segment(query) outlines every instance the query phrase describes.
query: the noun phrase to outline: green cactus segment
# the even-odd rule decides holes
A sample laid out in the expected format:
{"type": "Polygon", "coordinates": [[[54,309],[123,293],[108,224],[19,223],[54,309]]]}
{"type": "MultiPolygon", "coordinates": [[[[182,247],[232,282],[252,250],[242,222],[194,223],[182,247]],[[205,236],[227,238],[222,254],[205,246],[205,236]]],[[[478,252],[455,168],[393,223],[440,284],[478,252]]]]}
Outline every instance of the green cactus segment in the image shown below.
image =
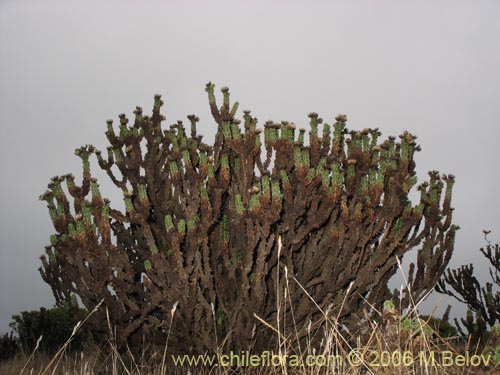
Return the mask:
{"type": "Polygon", "coordinates": [[[261,207],[261,203],[259,197],[259,195],[255,194],[251,196],[249,204],[249,208],[252,212],[261,207]]]}
{"type": "Polygon", "coordinates": [[[338,189],[339,190],[342,188],[343,184],[343,174],[342,174],[340,169],[340,165],[337,161],[332,164],[332,181],[334,188],[338,189]]]}
{"type": "Polygon", "coordinates": [[[173,220],[171,215],[166,215],[164,219],[164,223],[166,231],[168,232],[174,228],[173,220]]]}
{"type": "Polygon", "coordinates": [[[208,167],[208,176],[209,178],[213,178],[215,177],[215,173],[213,164],[209,164],[208,167]]]}
{"type": "Polygon", "coordinates": [[[288,176],[285,170],[281,170],[280,172],[280,176],[282,184],[285,187],[290,187],[290,181],[288,176]]]}
{"type": "Polygon", "coordinates": [[[414,176],[404,181],[403,185],[403,189],[406,193],[410,191],[414,186],[417,182],[417,176],[414,176]]]}
{"type": "Polygon", "coordinates": [[[297,147],[297,148],[294,149],[294,155],[295,167],[298,168],[302,167],[304,164],[302,157],[302,153],[301,149],[297,147]]]}
{"type": "Polygon", "coordinates": [[[310,130],[311,137],[317,137],[318,133],[318,123],[319,123],[318,119],[318,115],[315,113],[310,113],[309,115],[310,119],[310,123],[311,131],[310,130]]]}
{"type": "Polygon", "coordinates": [[[122,125],[121,124],[120,129],[119,139],[123,141],[124,140],[130,135],[128,127],[126,125],[122,125]]]}
{"type": "Polygon", "coordinates": [[[299,137],[298,135],[297,143],[301,146],[305,145],[304,144],[304,139],[305,129],[299,129],[299,137]]]}
{"type": "Polygon", "coordinates": [[[331,133],[331,126],[329,124],[325,123],[324,122],[323,129],[323,137],[324,139],[328,139],[330,137],[331,133]]]}
{"type": "Polygon", "coordinates": [[[179,172],[178,166],[176,162],[175,161],[171,161],[170,164],[170,171],[173,176],[177,175],[179,172]]]}
{"type": "Polygon", "coordinates": [[[439,203],[440,193],[437,186],[432,186],[430,191],[430,195],[429,199],[431,204],[435,205],[439,203]]]}
{"type": "Polygon", "coordinates": [[[266,148],[269,148],[273,146],[278,139],[278,132],[275,126],[272,122],[268,122],[265,126],[264,131],[264,137],[266,148]]]}
{"type": "Polygon", "coordinates": [[[318,172],[321,177],[322,184],[323,188],[327,189],[330,187],[331,183],[331,179],[330,175],[328,171],[323,169],[319,171],[318,172]]]}
{"type": "Polygon", "coordinates": [[[194,137],[196,136],[197,132],[197,123],[199,120],[199,118],[193,114],[194,115],[189,115],[188,118],[190,120],[190,124],[191,136],[194,137]]]}
{"type": "Polygon", "coordinates": [[[184,219],[180,219],[182,220],[179,220],[178,224],[177,229],[179,233],[185,233],[186,231],[186,223],[184,219]]]}
{"type": "Polygon", "coordinates": [[[49,264],[54,264],[56,261],[55,255],[54,254],[52,250],[53,249],[47,249],[46,252],[46,254],[48,261],[49,264]]]}
{"type": "Polygon", "coordinates": [[[181,139],[180,137],[180,147],[179,145],[180,150],[186,150],[188,146],[187,145],[187,139],[184,135],[181,139]]]}
{"type": "Polygon", "coordinates": [[[230,102],[230,97],[229,88],[227,87],[223,87],[222,86],[221,91],[223,95],[223,107],[225,107],[225,109],[229,110],[230,102]]]}
{"type": "Polygon", "coordinates": [[[262,194],[268,196],[269,196],[270,192],[270,178],[268,175],[264,175],[261,182],[262,190],[262,194]]]}
{"type": "Polygon", "coordinates": [[[365,175],[361,177],[361,178],[359,186],[359,194],[366,196],[367,193],[369,188],[369,179],[367,175],[365,175]]]}
{"type": "Polygon", "coordinates": [[[234,160],[234,171],[236,172],[240,172],[241,170],[241,159],[239,157],[235,157],[234,160]]]}
{"type": "Polygon", "coordinates": [[[447,182],[446,185],[445,198],[448,204],[451,202],[452,196],[452,192],[454,184],[454,177],[452,176],[448,176],[447,182]]]}
{"type": "Polygon", "coordinates": [[[408,200],[404,209],[404,213],[408,215],[411,214],[411,213],[413,210],[412,202],[408,200]]]}
{"type": "Polygon", "coordinates": [[[230,114],[233,118],[235,116],[239,106],[239,102],[235,101],[233,105],[230,112],[230,114]]]}
{"type": "Polygon", "coordinates": [[[72,175],[68,175],[65,177],[66,185],[69,191],[75,189],[76,185],[74,181],[74,176],[72,175]]]}
{"type": "Polygon", "coordinates": [[[182,153],[182,155],[183,161],[185,166],[190,166],[191,164],[191,158],[188,150],[184,150],[182,153]]]}
{"type": "Polygon", "coordinates": [[[195,216],[191,218],[187,221],[187,228],[189,232],[195,231],[197,227],[197,223],[199,222],[199,217],[197,216],[195,216]]]}
{"type": "Polygon", "coordinates": [[[354,164],[349,164],[347,168],[347,178],[354,178],[355,176],[356,171],[355,166],[354,164]]]}
{"type": "Polygon", "coordinates": [[[411,160],[413,157],[415,141],[414,142],[415,137],[410,134],[411,133],[405,132],[404,134],[399,137],[403,140],[401,140],[401,145],[400,143],[401,151],[401,160],[406,161],[411,160]]]}
{"type": "Polygon", "coordinates": [[[143,116],[143,111],[142,107],[138,106],[136,106],[136,108],[133,112],[135,116],[135,121],[138,123],[142,122],[144,117],[143,116]]]}
{"type": "Polygon", "coordinates": [[[152,245],[150,249],[150,250],[153,255],[158,253],[158,249],[156,245],[152,245]]]}
{"type": "Polygon", "coordinates": [[[211,104],[215,104],[216,99],[215,98],[214,90],[215,86],[213,83],[208,83],[206,86],[205,90],[208,94],[209,103],[211,104]]]}
{"type": "Polygon", "coordinates": [[[362,140],[362,148],[363,152],[369,152],[370,150],[370,137],[367,135],[363,135],[362,140]]]}
{"type": "Polygon", "coordinates": [[[200,152],[198,156],[199,160],[199,164],[202,166],[206,166],[207,164],[207,156],[206,152],[200,152]]]}
{"type": "Polygon", "coordinates": [[[92,220],[91,213],[92,215],[91,210],[85,200],[82,205],[81,212],[85,223],[90,224],[92,220]]]}
{"type": "Polygon", "coordinates": [[[179,151],[179,140],[177,136],[175,135],[173,135],[171,139],[172,145],[172,149],[174,152],[179,151]]]}
{"type": "Polygon", "coordinates": [[[419,204],[415,206],[414,211],[418,217],[420,217],[424,214],[423,213],[425,206],[424,204],[419,204]]]}
{"type": "Polygon", "coordinates": [[[49,215],[51,219],[51,220],[55,225],[55,223],[57,219],[57,212],[55,206],[53,206],[53,205],[49,207],[49,215]]]}
{"type": "Polygon", "coordinates": [[[316,171],[315,168],[310,168],[308,172],[307,179],[308,183],[309,183],[314,179],[316,175],[316,171]]]}
{"type": "Polygon", "coordinates": [[[145,203],[149,201],[148,196],[147,189],[145,185],[143,184],[139,184],[138,186],[139,198],[141,202],[145,203]]]}
{"type": "Polygon", "coordinates": [[[334,124],[334,145],[338,150],[342,150],[344,146],[344,139],[343,134],[345,126],[346,125],[342,122],[338,121],[334,124]]]}
{"type": "Polygon", "coordinates": [[[109,163],[114,163],[114,152],[112,147],[107,147],[107,155],[109,163]]]}
{"type": "Polygon", "coordinates": [[[107,127],[107,131],[110,135],[114,136],[115,135],[114,132],[113,124],[113,120],[110,119],[106,121],[107,127]]]}
{"type": "Polygon", "coordinates": [[[186,134],[184,128],[181,121],[177,124],[180,125],[177,128],[178,139],[182,140],[181,141],[186,139],[186,134]]]}
{"type": "Polygon", "coordinates": [[[236,210],[238,214],[239,215],[243,215],[245,210],[242,200],[242,198],[240,194],[239,194],[235,196],[235,204],[236,210]]]}
{"type": "Polygon", "coordinates": [[[164,103],[162,99],[161,101],[161,96],[160,94],[156,94],[154,97],[154,110],[160,110],[161,106],[163,106],[164,103]]]}
{"type": "Polygon", "coordinates": [[[208,192],[207,188],[203,186],[201,187],[200,188],[200,196],[202,200],[207,200],[209,199],[208,192]]]}
{"type": "Polygon", "coordinates": [[[378,130],[379,129],[375,129],[371,134],[371,145],[370,145],[372,149],[378,144],[378,139],[381,134],[378,130]]]}
{"type": "Polygon", "coordinates": [[[106,220],[107,219],[109,219],[110,209],[110,208],[109,204],[105,204],[102,206],[101,213],[101,217],[106,220]]]}
{"type": "Polygon", "coordinates": [[[391,232],[394,233],[399,233],[401,230],[403,222],[403,219],[400,217],[398,217],[393,223],[393,224],[391,228],[391,232]]]}
{"type": "Polygon", "coordinates": [[[232,123],[231,126],[231,130],[232,138],[236,140],[242,139],[241,138],[241,131],[239,125],[239,121],[236,123],[232,123]]]}
{"type": "Polygon", "coordinates": [[[93,181],[91,184],[92,198],[95,199],[99,200],[102,198],[100,193],[99,186],[96,181],[93,181]]]}
{"type": "Polygon", "coordinates": [[[152,269],[152,264],[150,260],[145,260],[144,263],[144,267],[146,271],[148,271],[152,269]]]}
{"type": "Polygon", "coordinates": [[[124,194],[124,199],[126,211],[127,212],[129,213],[133,211],[134,209],[131,197],[132,197],[132,193],[128,191],[125,191],[124,194]]]}
{"type": "Polygon", "coordinates": [[[65,209],[64,204],[60,201],[58,199],[57,204],[57,216],[60,217],[64,217],[65,215],[65,209]]]}
{"type": "Polygon", "coordinates": [[[283,122],[282,122],[280,138],[287,141],[288,143],[292,144],[294,141],[294,126],[285,121],[283,122]]]}
{"type": "Polygon", "coordinates": [[[223,155],[221,159],[221,165],[223,169],[228,170],[229,170],[229,162],[228,155],[223,155]]]}
{"type": "Polygon", "coordinates": [[[122,149],[119,149],[113,148],[113,152],[114,158],[118,164],[123,163],[123,154],[121,150],[122,149]]]}
{"type": "Polygon", "coordinates": [[[76,231],[79,234],[84,234],[85,232],[85,230],[83,222],[80,220],[79,220],[75,223],[77,224],[76,231]]]}
{"type": "Polygon", "coordinates": [[[255,138],[255,142],[254,144],[255,148],[260,149],[261,145],[261,139],[260,134],[256,134],[255,138]]]}
{"type": "Polygon", "coordinates": [[[273,181],[272,184],[272,195],[273,199],[275,199],[281,202],[283,198],[283,194],[282,194],[279,181],[273,181]]]}
{"type": "Polygon", "coordinates": [[[55,178],[54,177],[52,184],[52,191],[54,195],[58,201],[62,199],[64,195],[61,184],[59,179],[55,178]]]}
{"type": "Polygon", "coordinates": [[[401,160],[406,161],[410,159],[410,147],[408,143],[404,140],[401,143],[401,160]]]}
{"type": "Polygon", "coordinates": [[[84,173],[86,173],[90,171],[90,166],[89,157],[88,153],[84,152],[83,152],[79,154],[79,155],[82,160],[83,165],[83,169],[84,173]]]}
{"type": "Polygon", "coordinates": [[[302,153],[302,159],[303,165],[307,168],[311,167],[310,166],[310,155],[309,150],[303,150],[302,153]]]}
{"type": "Polygon", "coordinates": [[[222,132],[225,139],[232,139],[231,124],[228,122],[224,122],[222,125],[222,132]]]}

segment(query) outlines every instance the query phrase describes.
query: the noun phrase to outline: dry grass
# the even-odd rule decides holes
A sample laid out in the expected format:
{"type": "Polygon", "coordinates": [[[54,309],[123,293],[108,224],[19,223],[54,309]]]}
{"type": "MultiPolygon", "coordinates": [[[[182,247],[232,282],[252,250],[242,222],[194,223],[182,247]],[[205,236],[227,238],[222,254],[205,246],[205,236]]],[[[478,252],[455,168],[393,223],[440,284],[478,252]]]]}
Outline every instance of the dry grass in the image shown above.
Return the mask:
{"type": "MultiPolygon", "coordinates": [[[[281,330],[284,319],[294,319],[293,315],[285,317],[280,314],[276,322],[267,322],[255,315],[261,324],[259,329],[270,329],[278,336],[278,345],[273,352],[278,357],[257,366],[222,366],[229,361],[223,352],[210,356],[220,365],[206,366],[174,366],[167,344],[170,330],[167,335],[165,348],[153,350],[144,345],[143,353],[138,357],[129,352],[119,352],[114,342],[112,328],[108,318],[109,336],[106,344],[101,347],[93,345],[78,353],[67,353],[66,350],[74,335],[86,321],[80,322],[75,326],[72,336],[54,356],[49,357],[38,351],[0,364],[0,374],[75,375],[153,375],[182,374],[227,375],[235,373],[256,374],[314,375],[331,374],[351,375],[372,374],[378,375],[395,374],[403,375],[418,374],[433,375],[456,374],[500,374],[500,366],[494,364],[491,356],[488,366],[480,366],[470,361],[476,350],[457,338],[444,338],[432,330],[427,323],[419,318],[418,310],[419,302],[414,300],[413,308],[406,311],[398,311],[388,303],[382,311],[371,310],[376,314],[366,315],[363,329],[355,334],[347,332],[331,311],[322,311],[326,325],[318,348],[311,347],[312,337],[303,345],[292,345],[296,332],[286,333],[281,330]],[[286,358],[287,363],[278,359],[286,358]],[[464,356],[469,351],[469,357],[464,356]]],[[[276,286],[279,294],[278,312],[284,311],[284,306],[291,303],[288,292],[289,283],[299,281],[289,277],[285,267],[285,279],[276,286]]],[[[174,320],[176,307],[171,310],[170,326],[174,320]]],[[[99,308],[99,303],[89,316],[99,308]]],[[[257,356],[262,353],[249,353],[257,356]]],[[[476,361],[481,357],[473,357],[476,361]]],[[[214,337],[216,343],[220,340],[214,337]]]]}
{"type": "MultiPolygon", "coordinates": [[[[173,366],[169,355],[166,350],[150,350],[146,347],[139,359],[130,353],[119,353],[111,337],[103,347],[93,345],[78,353],[67,353],[63,348],[55,355],[50,357],[38,352],[22,356],[0,364],[0,374],[75,375],[95,375],[99,374],[122,375],[145,375],[186,374],[230,374],[238,372],[261,374],[347,374],[427,374],[431,375],[452,374],[500,374],[500,366],[475,366],[470,364],[445,366],[440,362],[442,353],[447,352],[455,358],[468,350],[473,354],[475,349],[468,349],[466,344],[453,338],[442,338],[430,330],[424,321],[413,319],[414,325],[410,330],[402,324],[402,316],[395,316],[385,321],[384,327],[369,318],[366,323],[366,331],[355,338],[341,332],[339,323],[329,322],[319,349],[314,349],[307,345],[299,351],[293,351],[289,345],[290,338],[283,335],[280,346],[274,352],[283,358],[295,355],[302,360],[289,366],[276,362],[277,366],[235,367],[173,366]],[[310,365],[305,362],[308,355],[315,361],[321,362],[310,365]],[[328,364],[324,363],[329,357],[331,362],[328,364]],[[432,354],[436,360],[432,364],[432,354]]],[[[261,328],[279,331],[266,321],[261,328]]]]}

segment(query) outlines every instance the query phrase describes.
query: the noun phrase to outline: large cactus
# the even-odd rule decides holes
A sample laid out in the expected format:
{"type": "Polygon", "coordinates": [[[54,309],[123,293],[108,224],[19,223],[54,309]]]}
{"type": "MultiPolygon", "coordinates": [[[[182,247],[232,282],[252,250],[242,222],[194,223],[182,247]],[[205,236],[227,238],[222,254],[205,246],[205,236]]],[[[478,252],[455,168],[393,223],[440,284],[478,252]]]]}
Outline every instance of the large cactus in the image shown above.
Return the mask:
{"type": "MultiPolygon", "coordinates": [[[[51,285],[57,302],[76,303],[76,295],[88,309],[104,298],[112,323],[118,326],[118,340],[138,343],[144,338],[164,342],[173,306],[179,303],[171,329],[171,347],[183,352],[211,350],[223,343],[225,348],[258,350],[271,346],[276,334],[258,322],[254,314],[274,325],[280,310],[281,329],[299,339],[322,326],[324,315],[305,294],[304,289],[323,310],[340,318],[349,327],[354,326],[365,302],[381,307],[388,282],[397,269],[397,260],[414,247],[418,249],[417,265],[410,268],[410,292],[406,291],[404,302],[421,297],[433,288],[450,259],[456,228],[452,223],[451,195],[454,178],[430,171],[430,180],[420,185],[420,202],[414,207],[407,196],[416,182],[414,152],[418,150],[414,136],[406,132],[397,140],[391,137],[379,144],[379,129],[347,131],[345,114],[337,116],[332,126],[323,122],[316,113],[310,113],[309,142],[304,141],[305,131],[288,122],[266,122],[262,131],[249,111],[243,111],[242,121],[235,118],[239,103],[230,104],[229,90],[222,87],[223,105],[218,108],[212,83],[206,85],[210,107],[218,129],[213,146],[206,145],[197,133],[197,116],[190,115],[188,130],[180,120],[165,130],[160,125],[166,118],[159,112],[163,103],[159,95],[155,96],[152,116],[147,116],[137,106],[133,125],[125,115],[120,115],[117,128],[109,120],[106,135],[110,144],[105,155],[90,145],[75,150],[83,163],[83,180],[79,186],[72,175],[54,177],[41,199],[46,201],[56,231],[42,259],[41,276],[51,285]],[[110,201],[102,197],[96,180],[91,176],[89,159],[94,153],[99,165],[123,194],[125,211],[111,207],[110,201]],[[281,304],[286,286],[290,303],[281,304]],[[278,237],[283,244],[278,253],[278,237]]],[[[95,329],[106,330],[104,315],[96,315],[95,329]]]]}

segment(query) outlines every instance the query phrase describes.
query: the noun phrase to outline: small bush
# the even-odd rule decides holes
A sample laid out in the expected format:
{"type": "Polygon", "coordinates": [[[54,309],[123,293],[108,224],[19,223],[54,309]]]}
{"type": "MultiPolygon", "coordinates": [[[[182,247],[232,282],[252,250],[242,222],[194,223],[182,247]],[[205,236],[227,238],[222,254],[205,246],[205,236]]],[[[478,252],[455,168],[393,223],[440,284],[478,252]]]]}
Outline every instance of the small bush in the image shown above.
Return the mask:
{"type": "Polygon", "coordinates": [[[470,336],[471,340],[474,344],[478,343],[482,346],[486,345],[494,337],[490,331],[496,324],[500,323],[500,244],[493,245],[486,237],[491,231],[484,231],[485,238],[487,246],[480,249],[481,253],[489,262],[491,266],[489,272],[493,282],[488,282],[483,285],[479,282],[474,273],[474,264],[464,265],[456,269],[448,269],[436,286],[436,290],[440,293],[446,294],[467,305],[468,309],[466,317],[461,319],[461,323],[466,328],[467,334],[461,327],[457,320],[456,323],[460,334],[470,336]]]}
{"type": "MultiPolygon", "coordinates": [[[[40,310],[24,311],[12,317],[13,322],[9,325],[18,336],[20,346],[24,352],[31,352],[35,349],[38,339],[43,336],[38,349],[50,354],[55,353],[70,337],[74,327],[85,315],[86,311],[82,309],[75,310],[74,308],[66,307],[56,307],[48,309],[41,307],[40,310]]],[[[74,337],[69,349],[81,349],[83,344],[89,337],[88,331],[79,331],[74,337]]]]}
{"type": "Polygon", "coordinates": [[[445,338],[457,336],[458,332],[456,328],[451,324],[449,322],[447,318],[441,318],[431,317],[428,315],[421,315],[421,319],[426,322],[427,325],[432,328],[434,332],[438,333],[440,337],[445,338]]]}
{"type": "Polygon", "coordinates": [[[0,362],[8,360],[14,357],[18,353],[20,348],[18,339],[14,336],[12,331],[10,334],[6,333],[2,336],[0,336],[0,362]]]}

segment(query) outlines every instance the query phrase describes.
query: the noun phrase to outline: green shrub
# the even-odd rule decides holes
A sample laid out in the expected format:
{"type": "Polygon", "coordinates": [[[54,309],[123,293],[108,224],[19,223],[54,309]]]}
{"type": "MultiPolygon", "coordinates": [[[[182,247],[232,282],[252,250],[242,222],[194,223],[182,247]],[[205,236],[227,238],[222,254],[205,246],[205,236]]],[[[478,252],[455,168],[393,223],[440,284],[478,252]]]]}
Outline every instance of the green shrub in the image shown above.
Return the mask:
{"type": "Polygon", "coordinates": [[[0,362],[5,361],[14,357],[18,353],[20,348],[19,344],[19,340],[13,335],[13,331],[9,333],[6,333],[2,336],[0,336],[0,362]]]}
{"type": "Polygon", "coordinates": [[[456,327],[449,323],[448,319],[442,319],[434,317],[430,317],[429,315],[421,315],[421,319],[426,322],[427,325],[432,328],[434,332],[438,333],[440,337],[444,338],[457,336],[458,334],[456,327]]]}
{"type": "MultiPolygon", "coordinates": [[[[85,310],[81,309],[77,310],[69,307],[56,307],[48,309],[41,307],[40,310],[24,311],[13,316],[10,326],[18,336],[19,343],[22,349],[26,353],[30,353],[35,349],[38,339],[42,336],[38,350],[51,354],[56,352],[67,341],[71,334],[75,325],[85,317],[85,310]]],[[[74,337],[68,349],[81,349],[83,344],[89,337],[89,333],[84,330],[78,332],[74,337]]]]}

